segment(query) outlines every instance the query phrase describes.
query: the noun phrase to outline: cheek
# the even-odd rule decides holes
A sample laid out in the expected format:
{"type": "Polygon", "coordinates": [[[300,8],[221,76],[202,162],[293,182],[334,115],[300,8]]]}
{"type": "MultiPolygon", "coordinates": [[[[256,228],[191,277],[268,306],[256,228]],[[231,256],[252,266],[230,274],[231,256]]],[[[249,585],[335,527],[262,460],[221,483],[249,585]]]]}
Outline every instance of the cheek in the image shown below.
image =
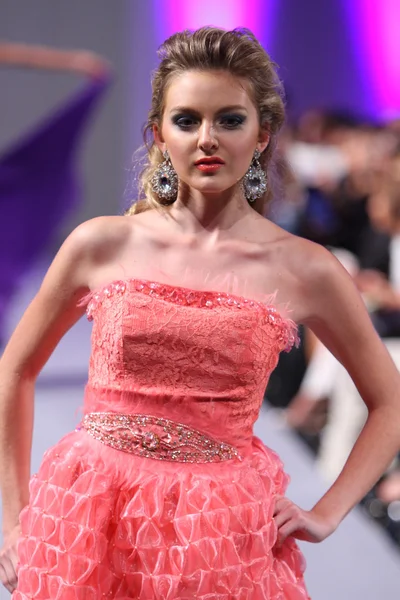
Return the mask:
{"type": "Polygon", "coordinates": [[[232,161],[235,165],[240,166],[246,165],[246,170],[249,165],[252,159],[257,144],[257,140],[253,138],[250,134],[246,136],[238,136],[234,139],[230,139],[227,149],[232,161]]]}
{"type": "Polygon", "coordinates": [[[180,162],[188,159],[189,155],[195,151],[197,146],[197,137],[193,134],[187,132],[183,133],[179,131],[172,130],[165,137],[165,141],[170,154],[175,160],[180,162]]]}
{"type": "Polygon", "coordinates": [[[221,143],[226,144],[231,149],[235,148],[237,154],[242,155],[248,153],[252,154],[256,147],[258,140],[258,133],[252,128],[242,130],[231,131],[221,135],[221,143]]]}

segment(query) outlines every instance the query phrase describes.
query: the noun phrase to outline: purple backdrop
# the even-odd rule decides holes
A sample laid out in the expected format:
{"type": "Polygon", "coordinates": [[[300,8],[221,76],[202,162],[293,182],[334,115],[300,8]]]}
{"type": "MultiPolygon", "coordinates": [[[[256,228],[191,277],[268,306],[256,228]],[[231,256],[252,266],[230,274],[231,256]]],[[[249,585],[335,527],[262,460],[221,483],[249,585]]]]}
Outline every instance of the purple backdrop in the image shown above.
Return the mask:
{"type": "Polygon", "coordinates": [[[77,204],[81,198],[81,182],[78,164],[77,148],[92,111],[106,86],[106,80],[94,83],[90,82],[36,128],[0,154],[0,341],[5,312],[22,276],[56,235],[65,217],[77,204]]]}

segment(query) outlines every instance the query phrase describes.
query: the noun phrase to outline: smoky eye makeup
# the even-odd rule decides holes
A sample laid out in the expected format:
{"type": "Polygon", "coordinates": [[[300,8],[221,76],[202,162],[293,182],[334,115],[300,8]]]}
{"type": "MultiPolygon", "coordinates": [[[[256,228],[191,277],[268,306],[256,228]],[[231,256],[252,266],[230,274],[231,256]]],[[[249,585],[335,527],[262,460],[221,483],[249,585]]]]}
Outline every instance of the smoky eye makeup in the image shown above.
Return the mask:
{"type": "Polygon", "coordinates": [[[173,124],[183,129],[187,129],[194,125],[198,121],[198,117],[192,114],[188,113],[177,113],[171,117],[171,120],[173,124]]]}
{"type": "Polygon", "coordinates": [[[218,121],[221,125],[229,129],[233,129],[241,126],[246,120],[246,116],[241,114],[233,113],[226,113],[219,116],[218,121]]]}
{"type": "MultiPolygon", "coordinates": [[[[224,113],[217,115],[216,124],[228,129],[235,129],[241,127],[246,120],[246,116],[238,113],[224,113]]],[[[171,116],[171,122],[182,130],[189,129],[199,123],[200,119],[197,115],[189,113],[177,113],[171,116]]]]}

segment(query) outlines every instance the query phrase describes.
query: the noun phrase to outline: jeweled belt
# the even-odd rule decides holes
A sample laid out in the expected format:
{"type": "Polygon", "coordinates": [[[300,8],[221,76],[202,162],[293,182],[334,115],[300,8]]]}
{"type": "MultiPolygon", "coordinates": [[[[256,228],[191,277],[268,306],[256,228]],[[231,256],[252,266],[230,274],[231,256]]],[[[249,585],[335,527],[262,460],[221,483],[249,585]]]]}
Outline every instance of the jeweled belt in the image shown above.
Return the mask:
{"type": "Polygon", "coordinates": [[[216,440],[195,429],[168,419],[139,414],[123,414],[99,412],[86,414],[77,430],[84,429],[94,438],[115,449],[153,459],[180,462],[204,463],[225,461],[240,457],[239,453],[233,446],[216,440]]]}

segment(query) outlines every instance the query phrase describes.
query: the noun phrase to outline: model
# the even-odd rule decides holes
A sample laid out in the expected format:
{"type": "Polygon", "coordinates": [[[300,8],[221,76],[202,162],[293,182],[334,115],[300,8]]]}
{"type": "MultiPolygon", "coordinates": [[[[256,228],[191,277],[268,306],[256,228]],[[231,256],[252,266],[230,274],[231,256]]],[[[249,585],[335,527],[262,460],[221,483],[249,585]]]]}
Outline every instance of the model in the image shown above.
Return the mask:
{"type": "Polygon", "coordinates": [[[8,345],[0,363],[0,471],[4,508],[5,546],[1,555],[1,578],[16,599],[111,599],[304,600],[308,597],[303,578],[304,562],[294,538],[318,543],[334,532],[342,519],[376,481],[398,449],[400,429],[399,375],[373,328],[351,279],[333,256],[320,247],[283,231],[260,214],[270,193],[269,183],[275,138],[284,118],[284,107],[273,63],[250,32],[205,28],[172,36],[161,46],[161,62],[153,80],[153,97],[146,130],[149,162],[142,176],[144,194],[125,216],[97,218],[78,227],[64,243],[8,345]],[[307,323],[346,366],[359,387],[369,410],[367,422],[343,471],[329,491],[311,510],[301,509],[284,496],[287,480],[278,456],[253,436],[253,425],[258,416],[266,383],[281,353],[296,342],[296,322],[307,323]],[[47,452],[39,471],[28,484],[35,379],[62,336],[85,312],[93,322],[92,348],[82,424],[47,452]]]}

